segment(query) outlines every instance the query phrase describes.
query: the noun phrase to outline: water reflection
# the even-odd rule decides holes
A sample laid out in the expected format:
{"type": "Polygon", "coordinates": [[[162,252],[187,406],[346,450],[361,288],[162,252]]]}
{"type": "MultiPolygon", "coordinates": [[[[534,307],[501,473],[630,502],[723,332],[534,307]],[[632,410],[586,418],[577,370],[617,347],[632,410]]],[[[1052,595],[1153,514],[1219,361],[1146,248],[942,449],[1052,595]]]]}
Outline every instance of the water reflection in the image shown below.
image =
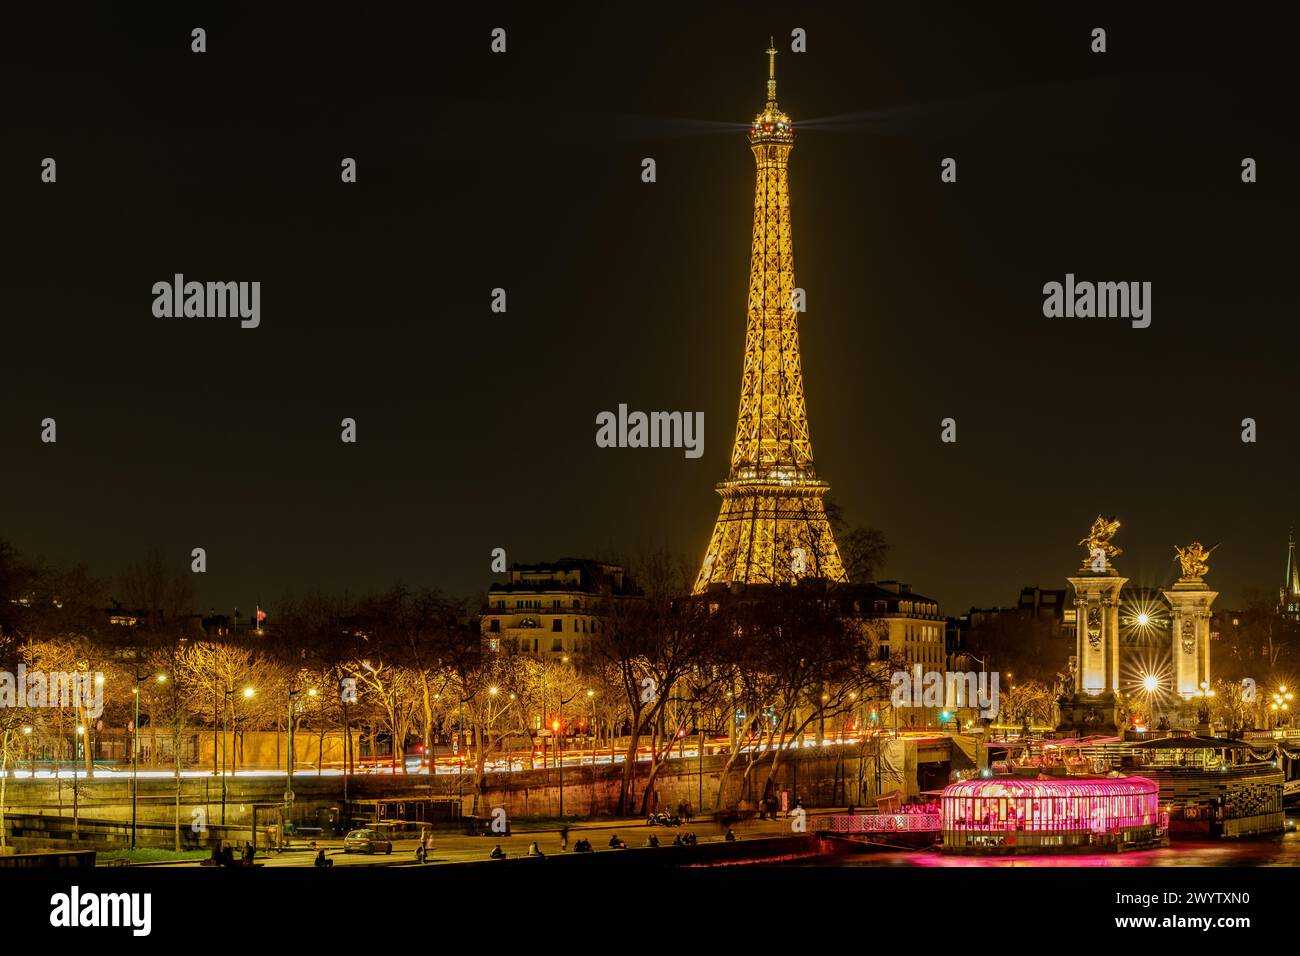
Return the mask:
{"type": "Polygon", "coordinates": [[[1300,866],[1300,833],[1290,832],[1276,837],[1249,840],[1208,842],[1177,840],[1168,847],[1122,853],[1018,856],[967,856],[947,855],[936,852],[878,851],[832,857],[817,858],[806,866],[931,867],[1216,867],[1300,866]]]}

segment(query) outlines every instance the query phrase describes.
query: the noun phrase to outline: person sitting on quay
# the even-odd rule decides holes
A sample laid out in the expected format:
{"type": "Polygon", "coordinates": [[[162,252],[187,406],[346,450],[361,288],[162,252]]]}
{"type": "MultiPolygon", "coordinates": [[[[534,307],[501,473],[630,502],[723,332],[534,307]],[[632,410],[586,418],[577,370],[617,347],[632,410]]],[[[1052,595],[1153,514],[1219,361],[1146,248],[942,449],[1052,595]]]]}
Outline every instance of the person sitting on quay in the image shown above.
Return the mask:
{"type": "Polygon", "coordinates": [[[737,838],[733,830],[729,828],[725,834],[725,838],[726,842],[736,842],[737,838]]]}
{"type": "Polygon", "coordinates": [[[579,853],[588,853],[592,852],[592,845],[587,839],[583,838],[577,841],[574,846],[574,852],[579,853]]]}
{"type": "Polygon", "coordinates": [[[314,867],[331,867],[334,865],[334,861],[326,858],[326,852],[324,848],[320,848],[317,853],[314,863],[314,867]]]}
{"type": "Polygon", "coordinates": [[[647,847],[659,847],[659,841],[657,835],[651,834],[647,842],[647,847]]]}
{"type": "Polygon", "coordinates": [[[537,842],[533,841],[530,845],[526,856],[543,858],[545,854],[541,851],[537,842]]]}
{"type": "Polygon", "coordinates": [[[500,845],[498,843],[490,853],[490,858],[495,859],[506,859],[506,853],[502,850],[500,845]]]}
{"type": "Polygon", "coordinates": [[[616,834],[612,835],[608,844],[609,848],[627,848],[626,842],[622,840],[616,834]]]}

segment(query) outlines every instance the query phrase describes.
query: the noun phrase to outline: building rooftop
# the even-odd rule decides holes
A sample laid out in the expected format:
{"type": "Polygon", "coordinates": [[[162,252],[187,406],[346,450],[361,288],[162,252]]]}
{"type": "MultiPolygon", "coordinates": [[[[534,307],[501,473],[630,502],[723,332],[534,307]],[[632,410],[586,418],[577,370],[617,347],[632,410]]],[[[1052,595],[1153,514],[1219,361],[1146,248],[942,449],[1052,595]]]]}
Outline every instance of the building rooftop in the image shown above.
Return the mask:
{"type": "Polygon", "coordinates": [[[617,596],[630,596],[642,593],[622,566],[593,559],[579,558],[562,558],[556,561],[533,564],[514,564],[508,569],[508,581],[492,583],[489,588],[489,594],[520,592],[540,592],[559,591],[595,594],[606,593],[617,596]]]}

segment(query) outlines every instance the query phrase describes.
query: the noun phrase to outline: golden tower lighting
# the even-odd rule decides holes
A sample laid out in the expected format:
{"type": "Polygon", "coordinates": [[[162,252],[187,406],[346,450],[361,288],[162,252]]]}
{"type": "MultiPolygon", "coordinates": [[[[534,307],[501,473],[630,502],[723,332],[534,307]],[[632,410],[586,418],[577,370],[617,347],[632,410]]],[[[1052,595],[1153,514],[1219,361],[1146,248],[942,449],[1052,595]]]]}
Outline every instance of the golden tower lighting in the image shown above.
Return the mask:
{"type": "Polygon", "coordinates": [[[780,110],[776,100],[775,49],[770,46],[766,105],[750,126],[749,138],[757,169],[746,331],[738,421],[728,478],[716,486],[723,502],[694,591],[701,594],[712,585],[755,584],[788,584],[806,576],[844,582],[847,578],[822,502],[830,486],[817,478],[813,461],[799,353],[788,173],[788,162],[795,135],[790,117],[780,110]]]}

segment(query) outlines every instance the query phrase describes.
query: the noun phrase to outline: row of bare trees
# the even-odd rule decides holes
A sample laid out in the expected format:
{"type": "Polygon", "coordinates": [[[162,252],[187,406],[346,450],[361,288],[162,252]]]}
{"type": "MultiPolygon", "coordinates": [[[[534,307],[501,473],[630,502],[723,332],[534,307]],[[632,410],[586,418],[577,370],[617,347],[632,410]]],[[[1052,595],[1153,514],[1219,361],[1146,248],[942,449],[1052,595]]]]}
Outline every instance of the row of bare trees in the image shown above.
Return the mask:
{"type": "Polygon", "coordinates": [[[690,598],[693,566],[664,554],[650,555],[636,569],[644,596],[628,599],[602,598],[608,616],[586,654],[562,660],[486,650],[475,604],[400,586],[365,597],[317,594],[278,601],[264,634],[206,634],[197,621],[187,568],[173,569],[156,553],[128,568],[111,584],[96,581],[86,570],[41,566],[0,544],[0,661],[22,662],[30,671],[64,670],[102,674],[103,714],[88,714],[81,700],[28,713],[20,707],[0,708],[0,737],[21,725],[32,729],[25,744],[55,758],[78,757],[94,773],[88,737],[101,730],[130,731],[138,705],[140,727],[152,730],[153,761],[175,766],[179,826],[180,774],[199,735],[212,734],[214,769],[219,748],[227,770],[240,767],[241,739],[251,730],[284,731],[292,720],[294,734],[340,735],[344,765],[355,768],[354,738],[369,739],[371,754],[385,752],[393,772],[404,772],[410,747],[428,754],[453,741],[472,776],[473,811],[478,812],[488,773],[519,762],[531,767],[538,738],[583,736],[583,746],[623,756],[619,812],[633,812],[632,794],[639,793],[641,812],[649,807],[657,777],[676,748],[705,735],[728,735],[727,770],[743,764],[743,793],[760,800],[796,740],[847,719],[867,700],[888,697],[888,672],[873,660],[865,627],[815,584],[690,598]],[[130,612],[134,627],[113,625],[104,610],[111,601],[130,612]],[[159,736],[170,741],[170,755],[159,754],[159,736]]]}

